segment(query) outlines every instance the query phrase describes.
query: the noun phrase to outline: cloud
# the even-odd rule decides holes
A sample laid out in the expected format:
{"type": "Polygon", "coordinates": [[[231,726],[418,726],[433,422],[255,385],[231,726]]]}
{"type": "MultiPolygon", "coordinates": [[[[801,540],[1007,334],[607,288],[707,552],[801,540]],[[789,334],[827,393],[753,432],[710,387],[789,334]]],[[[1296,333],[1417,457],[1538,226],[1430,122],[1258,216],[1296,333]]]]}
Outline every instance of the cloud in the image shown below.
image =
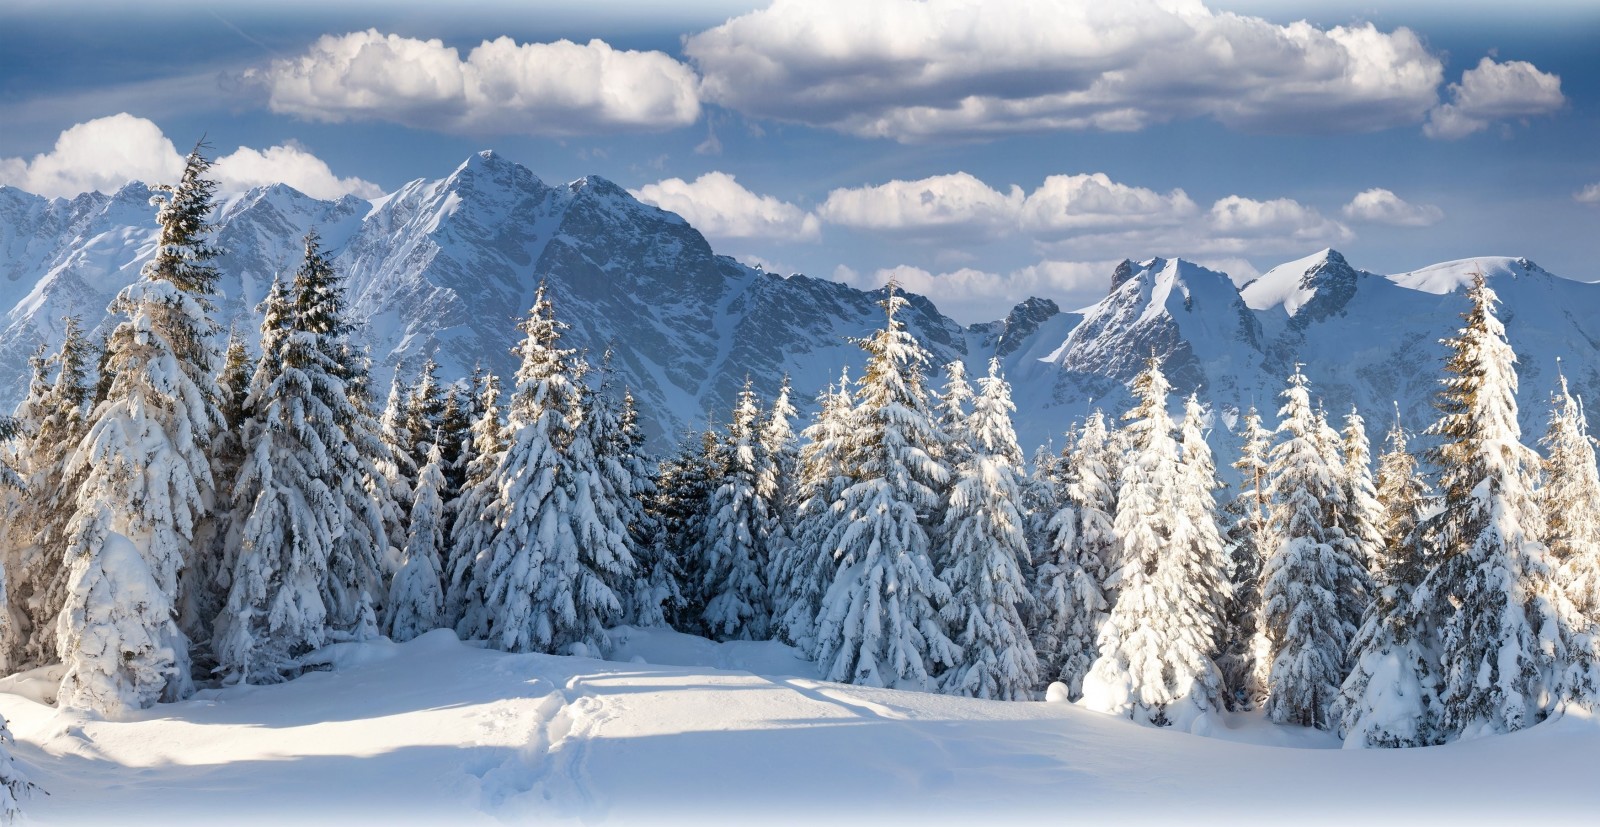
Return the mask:
{"type": "MultiPolygon", "coordinates": [[[[158,125],[147,119],[123,113],[79,123],[61,132],[52,150],[26,161],[20,158],[0,159],[0,182],[48,197],[70,197],[87,191],[114,192],[130,181],[155,183],[175,181],[183,170],[183,157],[158,125]]],[[[379,186],[356,177],[338,178],[325,162],[292,143],[260,150],[244,147],[215,159],[211,174],[223,190],[232,191],[273,183],[284,183],[315,198],[332,199],[349,193],[368,198],[383,194],[379,186]]]]}
{"type": "Polygon", "coordinates": [[[1596,205],[1600,205],[1600,182],[1595,182],[1590,184],[1573,194],[1574,200],[1583,204],[1596,205]]]}
{"type": "Polygon", "coordinates": [[[1058,175],[1047,177],[1042,186],[1027,197],[1021,214],[1022,225],[1037,235],[1046,236],[1112,228],[1178,225],[1198,213],[1198,208],[1183,190],[1175,189],[1164,195],[1153,190],[1116,183],[1102,172],[1088,175],[1058,175]]]}
{"type": "Polygon", "coordinates": [[[1350,241],[1355,236],[1347,227],[1324,217],[1315,209],[1286,198],[1263,201],[1233,195],[1217,200],[1206,216],[1206,225],[1221,245],[1218,250],[1226,250],[1231,243],[1238,242],[1241,246],[1249,240],[1267,238],[1291,242],[1291,246],[1300,247],[1310,244],[1350,241]]]}
{"type": "Polygon", "coordinates": [[[151,182],[175,181],[183,169],[183,160],[174,145],[154,122],[122,113],[77,124],[60,133],[51,152],[36,155],[30,162],[19,158],[0,159],[0,182],[48,197],[70,197],[88,191],[113,192],[132,180],[151,182]]]}
{"type": "Polygon", "coordinates": [[[704,99],[752,116],[821,126],[856,135],[908,141],[1059,129],[1134,130],[1172,120],[1210,118],[1242,131],[1308,133],[1369,131],[1419,122],[1437,102],[1443,64],[1406,28],[1383,33],[1368,23],[1322,29],[1303,22],[1280,25],[1255,17],[1210,11],[1199,0],[1129,0],[1115,4],[1090,0],[1002,0],[981,4],[955,0],[780,0],[685,39],[684,52],[701,73],[704,99]]]}
{"type": "Polygon", "coordinates": [[[598,38],[581,45],[570,41],[520,44],[505,36],[479,44],[462,59],[458,51],[436,39],[420,40],[371,30],[321,37],[300,57],[273,61],[267,68],[249,71],[246,78],[265,87],[270,110],[320,121],[387,120],[408,126],[466,134],[517,134],[568,136],[631,130],[660,130],[690,125],[699,119],[698,79],[692,70],[662,52],[618,50],[598,38]]]}
{"type": "Polygon", "coordinates": [[[1410,204],[1387,189],[1373,187],[1358,194],[1342,208],[1342,215],[1348,220],[1407,227],[1424,227],[1433,225],[1443,218],[1443,211],[1435,205],[1410,204]]]}
{"type": "Polygon", "coordinates": [[[766,239],[784,241],[810,241],[819,238],[820,224],[816,216],[796,206],[769,195],[757,195],[739,184],[733,175],[715,171],[704,174],[691,183],[676,177],[644,186],[632,193],[640,200],[679,214],[710,239],[766,239]]]}
{"type": "Polygon", "coordinates": [[[862,289],[874,289],[884,286],[891,278],[907,290],[926,296],[947,313],[954,309],[965,323],[1002,318],[1016,304],[1032,296],[1066,300],[1069,308],[1073,301],[1087,301],[1104,293],[1117,261],[1056,261],[1046,260],[1003,274],[972,268],[962,268],[937,274],[916,266],[902,265],[863,273],[842,265],[835,269],[833,279],[862,289]]]}
{"type": "Polygon", "coordinates": [[[1008,192],[1000,192],[965,171],[911,181],[895,180],[879,185],[833,190],[818,210],[819,216],[830,223],[858,229],[919,233],[931,231],[975,235],[1006,232],[1014,227],[1024,200],[1022,188],[1013,185],[1008,192]]]}
{"type": "Polygon", "coordinates": [[[218,158],[211,171],[223,190],[241,190],[278,183],[285,184],[313,198],[334,199],[350,194],[369,199],[383,195],[382,187],[356,177],[339,178],[331,170],[326,162],[295,145],[272,146],[263,151],[241,146],[235,152],[218,158]]]}
{"type": "Polygon", "coordinates": [[[1542,72],[1526,61],[1497,62],[1489,57],[1483,57],[1475,68],[1464,71],[1460,82],[1449,86],[1450,101],[1431,110],[1422,131],[1429,137],[1450,140],[1459,139],[1480,131],[1497,121],[1553,113],[1565,104],[1559,75],[1542,72]]]}

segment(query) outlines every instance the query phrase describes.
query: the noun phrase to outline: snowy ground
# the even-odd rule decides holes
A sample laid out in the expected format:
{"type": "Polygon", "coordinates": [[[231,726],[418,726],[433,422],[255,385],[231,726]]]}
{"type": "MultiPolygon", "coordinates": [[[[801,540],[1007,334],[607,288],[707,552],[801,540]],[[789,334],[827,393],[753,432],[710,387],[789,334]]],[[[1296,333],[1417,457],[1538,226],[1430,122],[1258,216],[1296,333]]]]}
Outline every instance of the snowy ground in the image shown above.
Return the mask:
{"type": "Polygon", "coordinates": [[[333,647],[331,668],[282,685],[213,690],[118,723],[61,714],[36,700],[43,682],[0,680],[0,706],[18,740],[17,755],[49,795],[32,798],[27,810],[35,824],[439,823],[660,823],[702,819],[715,823],[992,823],[1004,814],[1067,823],[1087,814],[1115,812],[1116,822],[1263,823],[1429,823],[1448,811],[1457,823],[1594,823],[1600,810],[1600,720],[1570,716],[1515,735],[1424,750],[1344,752],[1327,736],[1236,716],[1210,738],[1149,729],[1063,704],[987,702],[835,685],[814,680],[811,666],[777,643],[721,644],[661,631],[623,630],[612,660],[503,654],[460,643],[444,630],[401,646],[383,642],[333,647]]]}

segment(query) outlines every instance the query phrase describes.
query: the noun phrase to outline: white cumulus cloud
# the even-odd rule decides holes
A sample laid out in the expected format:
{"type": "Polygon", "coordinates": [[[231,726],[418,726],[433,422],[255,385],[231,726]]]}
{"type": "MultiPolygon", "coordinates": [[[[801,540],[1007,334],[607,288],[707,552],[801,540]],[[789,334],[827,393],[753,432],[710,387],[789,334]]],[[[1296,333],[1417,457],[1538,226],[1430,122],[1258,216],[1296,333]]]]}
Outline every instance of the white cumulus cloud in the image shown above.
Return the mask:
{"type": "MultiPolygon", "coordinates": [[[[70,197],[86,191],[114,192],[130,181],[167,184],[176,180],[183,168],[183,156],[158,125],[147,119],[123,113],[79,123],[61,132],[52,150],[27,160],[19,158],[0,159],[0,182],[48,197],[70,197]]],[[[225,192],[281,182],[315,198],[332,199],[351,193],[368,199],[382,194],[381,187],[357,177],[338,178],[324,161],[297,145],[272,146],[264,150],[240,147],[232,153],[215,158],[211,174],[225,192]]]]}
{"type": "Polygon", "coordinates": [[[564,39],[553,43],[518,43],[507,36],[483,42],[463,57],[437,39],[423,40],[370,30],[321,37],[300,57],[273,61],[269,66],[247,73],[247,79],[264,85],[271,110],[322,121],[385,120],[409,126],[468,134],[582,135],[627,130],[658,130],[689,125],[699,119],[698,79],[692,70],[663,52],[618,50],[598,38],[581,45],[564,39]]]}
{"type": "Polygon", "coordinates": [[[710,239],[765,239],[785,241],[810,241],[820,237],[820,223],[817,217],[799,207],[769,195],[756,194],[737,182],[734,176],[720,171],[712,171],[690,182],[674,177],[641,187],[632,193],[640,200],[678,214],[710,239]]]}
{"type": "Polygon", "coordinates": [[[1342,208],[1342,214],[1347,220],[1407,227],[1424,227],[1433,225],[1443,218],[1443,210],[1433,205],[1409,203],[1388,189],[1373,188],[1361,192],[1342,208]]]}
{"type": "Polygon", "coordinates": [[[969,173],[958,172],[911,181],[893,180],[885,184],[833,190],[818,210],[819,215],[829,223],[867,230],[922,232],[931,231],[976,235],[1005,231],[1014,227],[1024,200],[1023,189],[1014,185],[1006,193],[996,190],[969,173]]]}
{"type": "Polygon", "coordinates": [[[1234,129],[1258,132],[1366,131],[1419,122],[1437,102],[1443,63],[1407,28],[1384,32],[1367,23],[1323,29],[1304,22],[1280,25],[1254,16],[1213,12],[1198,0],[995,0],[984,4],[963,0],[781,0],[685,39],[684,52],[702,74],[704,98],[748,115],[811,124],[854,134],[906,141],[1056,129],[1134,130],[1175,119],[1212,118],[1234,129]]]}
{"type": "Polygon", "coordinates": [[[1475,68],[1464,71],[1460,82],[1449,86],[1450,102],[1440,105],[1430,113],[1423,132],[1430,137],[1449,140],[1462,138],[1485,129],[1494,122],[1551,113],[1561,108],[1565,102],[1559,75],[1542,72],[1532,64],[1524,61],[1499,62],[1484,56],[1475,68]]]}
{"type": "Polygon", "coordinates": [[[1198,208],[1183,190],[1176,189],[1164,194],[1145,188],[1126,185],[1113,181],[1102,172],[1086,175],[1056,175],[1048,177],[1041,186],[1027,197],[1021,216],[1023,225],[1037,235],[1046,236],[1086,231],[1138,227],[1178,225],[1198,213],[1198,208]]]}
{"type": "Polygon", "coordinates": [[[1574,200],[1580,203],[1592,205],[1600,205],[1600,182],[1595,182],[1584,187],[1573,195],[1574,200]]]}
{"type": "Polygon", "coordinates": [[[1323,216],[1315,209],[1288,198],[1282,198],[1263,201],[1235,195],[1216,200],[1206,217],[1206,226],[1218,243],[1214,249],[1219,252],[1246,249],[1251,239],[1272,239],[1295,247],[1349,241],[1355,236],[1347,227],[1323,216]]]}

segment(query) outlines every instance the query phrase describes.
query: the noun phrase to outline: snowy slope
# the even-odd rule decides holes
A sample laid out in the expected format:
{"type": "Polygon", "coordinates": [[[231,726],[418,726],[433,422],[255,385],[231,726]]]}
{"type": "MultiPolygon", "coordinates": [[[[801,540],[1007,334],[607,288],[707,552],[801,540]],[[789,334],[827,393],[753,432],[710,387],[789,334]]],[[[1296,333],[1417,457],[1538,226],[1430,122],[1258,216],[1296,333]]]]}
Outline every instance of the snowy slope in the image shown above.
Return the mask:
{"type": "Polygon", "coordinates": [[[1418,750],[1342,752],[1323,734],[1236,716],[1213,738],[1149,729],[1065,704],[990,702],[822,683],[787,648],[771,643],[716,644],[670,632],[622,630],[614,661],[484,651],[437,630],[407,644],[343,644],[329,651],[332,669],[277,686],[216,690],[115,723],[68,716],[20,695],[0,693],[0,705],[18,739],[17,754],[49,795],[28,802],[35,824],[228,824],[764,823],[997,823],[1021,818],[1066,822],[1115,817],[1117,823],[1409,823],[1451,815],[1456,823],[1589,824],[1600,803],[1590,758],[1600,749],[1600,721],[1569,716],[1513,735],[1418,750]]]}

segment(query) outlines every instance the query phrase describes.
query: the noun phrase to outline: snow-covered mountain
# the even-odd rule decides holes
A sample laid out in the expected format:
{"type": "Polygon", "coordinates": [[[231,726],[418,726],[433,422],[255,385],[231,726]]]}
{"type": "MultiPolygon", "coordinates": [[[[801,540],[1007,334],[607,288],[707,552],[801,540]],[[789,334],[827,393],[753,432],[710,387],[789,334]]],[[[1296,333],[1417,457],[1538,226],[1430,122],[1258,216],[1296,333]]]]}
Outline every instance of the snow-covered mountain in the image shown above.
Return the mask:
{"type": "MultiPolygon", "coordinates": [[[[349,302],[377,362],[380,388],[397,363],[413,368],[433,354],[448,376],[462,376],[477,363],[508,377],[519,323],[541,278],[548,281],[572,346],[587,350],[595,363],[609,346],[618,382],[633,389],[657,447],[710,416],[721,422],[746,376],[768,395],[787,372],[803,402],[863,355],[850,341],[881,324],[880,292],[865,292],[827,280],[766,273],[715,253],[702,235],[677,215],[645,204],[600,176],[554,186],[500,155],[484,151],[439,180],[419,179],[380,199],[321,201],[280,185],[231,196],[218,209],[223,322],[254,333],[254,309],[275,276],[295,269],[304,232],[315,227],[348,280],[349,302]]],[[[1357,404],[1383,427],[1392,401],[1417,427],[1430,420],[1443,347],[1465,305],[1460,287],[1480,268],[1500,292],[1510,336],[1522,358],[1524,427],[1540,430],[1558,355],[1577,392],[1600,397],[1600,286],[1558,278],[1524,259],[1479,257],[1386,277],[1354,269],[1334,250],[1276,267],[1241,290],[1225,275],[1182,260],[1126,261],[1108,276],[1108,296],[1091,307],[1065,313],[1049,298],[1029,299],[1000,321],[963,327],[915,295],[908,323],[941,362],[960,358],[978,373],[992,355],[1001,358],[1016,391],[1019,434],[1027,445],[1045,440],[1097,405],[1116,412],[1126,403],[1125,385],[1152,351],[1165,357],[1178,390],[1196,390],[1226,415],[1253,404],[1271,416],[1284,375],[1300,360],[1333,414],[1357,404]]],[[[0,186],[0,406],[12,405],[23,390],[26,356],[41,343],[56,343],[64,314],[79,314],[91,327],[105,324],[104,307],[152,252],[155,229],[146,186],[132,183],[115,194],[51,200],[0,186]]]]}

